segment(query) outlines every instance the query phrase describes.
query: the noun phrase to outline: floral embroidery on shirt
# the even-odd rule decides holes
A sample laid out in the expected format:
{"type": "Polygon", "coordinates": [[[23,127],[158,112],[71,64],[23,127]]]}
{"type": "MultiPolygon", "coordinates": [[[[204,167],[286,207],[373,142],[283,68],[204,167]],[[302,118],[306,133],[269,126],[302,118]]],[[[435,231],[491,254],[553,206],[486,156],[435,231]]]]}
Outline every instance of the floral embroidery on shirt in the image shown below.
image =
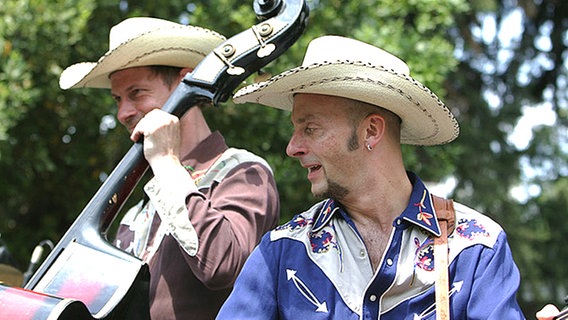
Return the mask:
{"type": "Polygon", "coordinates": [[[304,228],[311,224],[312,223],[312,219],[307,219],[305,218],[301,215],[296,215],[293,219],[288,222],[287,223],[277,227],[276,228],[275,230],[288,230],[293,231],[304,228]]]}
{"type": "Polygon", "coordinates": [[[342,250],[340,246],[337,241],[335,225],[332,223],[327,227],[318,231],[311,232],[309,235],[309,239],[312,252],[318,254],[328,253],[333,249],[337,253],[339,261],[339,272],[343,272],[344,268],[344,264],[342,250]],[[332,231],[326,231],[330,229],[331,227],[332,231]]]}
{"type": "Polygon", "coordinates": [[[414,262],[415,266],[426,271],[432,271],[434,268],[433,240],[431,237],[427,237],[421,244],[419,239],[415,236],[414,241],[416,246],[414,262]]]}
{"type": "Polygon", "coordinates": [[[415,203],[414,206],[418,207],[419,211],[417,215],[417,220],[421,221],[428,225],[428,226],[432,226],[432,222],[429,220],[433,218],[433,214],[423,211],[422,210],[426,208],[425,204],[424,203],[427,194],[426,190],[424,190],[422,198],[420,202],[419,203],[415,203]]]}
{"type": "Polygon", "coordinates": [[[462,237],[467,239],[472,240],[478,237],[478,236],[489,237],[490,235],[486,228],[482,225],[475,219],[467,220],[469,219],[459,219],[455,231],[462,237]]]}
{"type": "Polygon", "coordinates": [[[324,229],[320,231],[310,234],[310,241],[313,253],[323,253],[328,251],[333,248],[338,249],[337,243],[336,243],[332,234],[324,229]]]}

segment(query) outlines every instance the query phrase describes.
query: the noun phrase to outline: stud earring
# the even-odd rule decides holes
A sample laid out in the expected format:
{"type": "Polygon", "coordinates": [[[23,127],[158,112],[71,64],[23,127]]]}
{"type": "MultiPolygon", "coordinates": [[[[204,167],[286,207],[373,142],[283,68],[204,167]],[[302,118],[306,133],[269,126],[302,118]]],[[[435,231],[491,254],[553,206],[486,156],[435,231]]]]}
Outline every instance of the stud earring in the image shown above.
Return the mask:
{"type": "Polygon", "coordinates": [[[366,145],[366,146],[368,150],[368,151],[372,151],[373,149],[373,147],[369,144],[366,145]]]}

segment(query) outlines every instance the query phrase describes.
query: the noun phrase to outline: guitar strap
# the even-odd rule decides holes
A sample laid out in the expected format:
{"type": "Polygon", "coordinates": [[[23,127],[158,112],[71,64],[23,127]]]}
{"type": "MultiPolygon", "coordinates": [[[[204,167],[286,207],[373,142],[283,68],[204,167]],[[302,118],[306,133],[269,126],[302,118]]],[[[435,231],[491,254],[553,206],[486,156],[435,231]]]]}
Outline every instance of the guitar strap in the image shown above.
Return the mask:
{"type": "Polygon", "coordinates": [[[452,200],[432,195],[433,205],[435,209],[440,228],[440,236],[434,238],[434,259],[436,274],[435,290],[436,308],[436,320],[450,320],[449,303],[449,294],[448,243],[448,237],[453,231],[455,227],[455,213],[452,200]]]}

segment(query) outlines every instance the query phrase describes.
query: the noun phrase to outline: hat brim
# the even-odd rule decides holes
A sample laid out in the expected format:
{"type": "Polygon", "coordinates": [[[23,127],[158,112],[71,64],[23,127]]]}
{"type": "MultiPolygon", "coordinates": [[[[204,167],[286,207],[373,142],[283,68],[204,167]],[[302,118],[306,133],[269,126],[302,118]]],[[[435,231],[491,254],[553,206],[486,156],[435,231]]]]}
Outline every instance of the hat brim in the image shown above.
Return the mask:
{"type": "Polygon", "coordinates": [[[181,25],[178,27],[172,27],[154,30],[121,44],[114,49],[109,51],[96,62],[85,62],[72,65],[62,72],[59,83],[62,89],[85,87],[98,88],[111,88],[109,76],[112,72],[132,67],[158,65],[195,68],[205,56],[226,39],[222,36],[210,30],[198,27],[181,25]]]}
{"type": "Polygon", "coordinates": [[[291,111],[293,104],[293,96],[297,93],[307,93],[328,95],[348,98],[361,101],[382,107],[398,115],[402,119],[401,138],[401,143],[416,145],[435,145],[449,143],[459,135],[459,125],[450,111],[438,97],[426,87],[416,80],[404,74],[398,74],[381,66],[376,66],[350,61],[335,61],[337,62],[316,63],[306,66],[297,67],[273,77],[267,81],[254,84],[243,88],[236,92],[233,99],[236,103],[252,102],[280,109],[291,111]]]}

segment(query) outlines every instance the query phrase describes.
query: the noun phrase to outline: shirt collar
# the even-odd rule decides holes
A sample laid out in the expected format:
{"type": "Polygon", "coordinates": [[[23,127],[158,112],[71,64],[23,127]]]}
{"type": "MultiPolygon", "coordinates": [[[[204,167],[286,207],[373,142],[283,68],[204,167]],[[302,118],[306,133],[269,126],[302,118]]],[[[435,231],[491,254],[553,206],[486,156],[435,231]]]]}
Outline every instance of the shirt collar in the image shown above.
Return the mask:
{"type": "Polygon", "coordinates": [[[418,226],[432,233],[436,236],[440,236],[440,228],[433,204],[430,192],[429,192],[424,184],[417,175],[411,172],[408,172],[408,176],[413,186],[413,188],[408,206],[405,210],[399,217],[399,218],[418,226]]]}
{"type": "MultiPolygon", "coordinates": [[[[417,175],[411,172],[407,172],[408,176],[413,186],[413,188],[408,206],[393,223],[400,219],[422,228],[432,233],[436,236],[440,235],[440,228],[432,202],[430,193],[417,175]]],[[[333,199],[326,199],[314,220],[313,227],[313,232],[317,232],[327,225],[334,215],[339,212],[345,217],[346,213],[341,209],[341,205],[333,199]]]]}
{"type": "Polygon", "coordinates": [[[333,199],[328,199],[324,201],[323,205],[320,210],[317,214],[314,220],[312,232],[317,232],[327,225],[335,213],[339,211],[344,211],[340,209],[340,205],[333,199]]]}
{"type": "Polygon", "coordinates": [[[214,131],[187,154],[182,155],[182,164],[192,166],[194,170],[199,171],[208,168],[214,163],[220,154],[227,150],[228,148],[223,137],[220,132],[214,131]]]}

